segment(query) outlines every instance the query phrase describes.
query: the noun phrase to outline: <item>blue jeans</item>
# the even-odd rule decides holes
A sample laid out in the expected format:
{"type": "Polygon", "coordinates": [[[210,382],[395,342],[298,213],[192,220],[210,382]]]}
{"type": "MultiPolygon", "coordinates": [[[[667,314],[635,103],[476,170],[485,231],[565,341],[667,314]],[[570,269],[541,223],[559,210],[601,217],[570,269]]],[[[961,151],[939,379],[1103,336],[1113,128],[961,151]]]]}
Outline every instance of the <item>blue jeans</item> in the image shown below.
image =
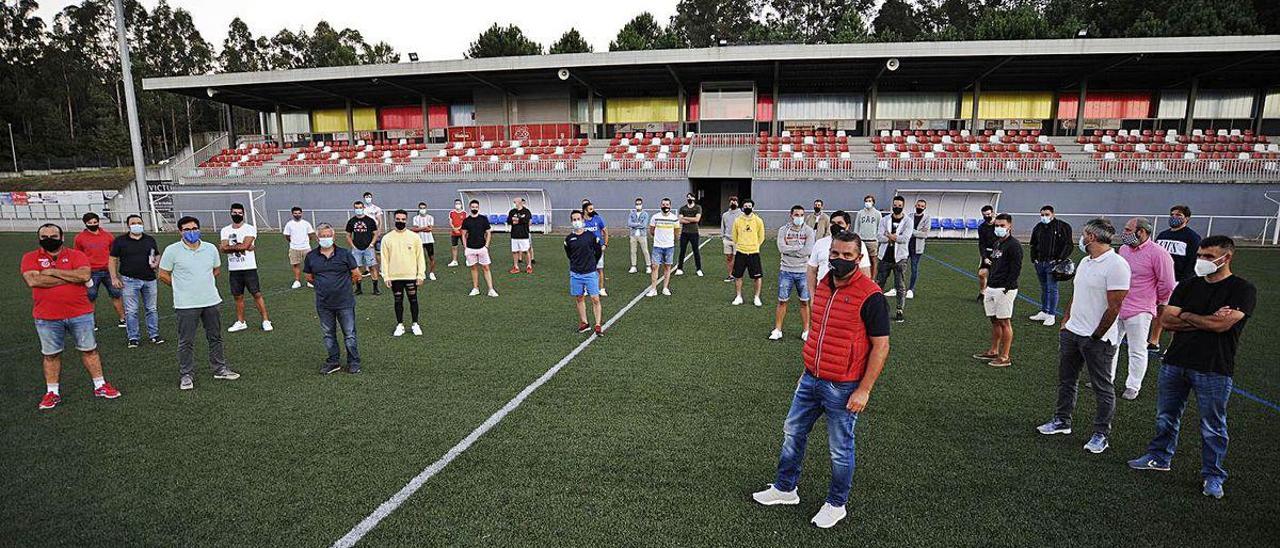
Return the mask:
{"type": "Polygon", "coordinates": [[[918,278],[920,260],[922,255],[915,252],[916,247],[915,240],[912,239],[909,252],[909,258],[911,271],[909,279],[908,288],[909,291],[913,291],[918,278]]]}
{"type": "Polygon", "coordinates": [[[338,365],[341,361],[341,353],[337,338],[336,331],[340,326],[344,335],[344,342],[347,352],[347,366],[359,366],[361,362],[357,345],[355,313],[354,307],[335,309],[317,307],[317,313],[322,329],[324,343],[328,353],[326,360],[326,365],[338,365]]]}
{"type": "Polygon", "coordinates": [[[822,380],[805,371],[799,379],[790,409],[784,424],[784,438],[774,487],[782,491],[793,491],[798,483],[804,459],[808,434],[819,417],[825,412],[827,416],[827,425],[831,463],[831,478],[826,502],[835,506],[843,506],[847,502],[855,468],[855,440],[854,429],[858,414],[847,410],[846,405],[851,394],[858,386],[857,382],[838,383],[822,380]]]}
{"type": "Polygon", "coordinates": [[[35,319],[34,321],[41,344],[42,354],[46,356],[52,356],[60,354],[64,350],[65,340],[68,335],[73,339],[76,349],[83,352],[94,351],[97,347],[94,331],[95,323],[93,314],[89,313],[67,319],[57,320],[51,320],[35,319]]]}
{"type": "Polygon", "coordinates": [[[1048,261],[1036,261],[1034,264],[1035,271],[1041,288],[1040,300],[1041,304],[1041,311],[1047,314],[1051,314],[1056,315],[1059,301],[1059,293],[1056,279],[1051,275],[1052,263],[1048,261]]]}
{"type": "Polygon", "coordinates": [[[1159,376],[1156,421],[1156,434],[1148,446],[1148,453],[1165,463],[1170,462],[1175,451],[1178,439],[1181,418],[1191,390],[1195,391],[1198,406],[1202,444],[1202,476],[1206,478],[1215,477],[1225,479],[1228,475],[1222,465],[1226,455],[1228,443],[1227,420],[1227,403],[1233,387],[1233,377],[1188,369],[1165,363],[1161,369],[1159,376]]]}
{"type": "Polygon", "coordinates": [[[87,289],[87,296],[90,301],[95,301],[100,288],[105,288],[112,299],[121,298],[121,291],[117,289],[112,285],[109,271],[105,270],[91,271],[91,283],[87,289]]]}
{"type": "Polygon", "coordinates": [[[138,314],[140,301],[145,313],[145,319],[147,331],[150,337],[156,338],[159,334],[157,304],[157,284],[156,280],[146,281],[121,275],[120,277],[123,284],[123,305],[125,313],[127,340],[140,340],[139,318],[138,314]]]}

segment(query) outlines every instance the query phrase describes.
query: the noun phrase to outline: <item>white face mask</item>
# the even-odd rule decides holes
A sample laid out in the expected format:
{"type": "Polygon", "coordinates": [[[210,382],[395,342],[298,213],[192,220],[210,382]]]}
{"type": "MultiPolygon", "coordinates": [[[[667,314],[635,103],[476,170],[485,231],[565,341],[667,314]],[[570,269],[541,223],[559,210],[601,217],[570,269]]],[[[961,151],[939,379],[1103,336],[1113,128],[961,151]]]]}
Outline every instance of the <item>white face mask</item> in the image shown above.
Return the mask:
{"type": "Polygon", "coordinates": [[[1008,227],[998,226],[994,228],[994,235],[999,238],[1003,238],[1007,237],[1009,233],[1008,227]]]}
{"type": "Polygon", "coordinates": [[[426,215],[427,213],[427,209],[425,208],[419,208],[418,211],[420,215],[426,215]]]}
{"type": "Polygon", "coordinates": [[[573,220],[572,223],[572,227],[576,230],[583,230],[585,226],[585,222],[581,220],[573,220]]]}
{"type": "Polygon", "coordinates": [[[803,217],[792,217],[792,224],[796,226],[802,226],[804,221],[803,217]]]}
{"type": "Polygon", "coordinates": [[[454,209],[458,211],[462,211],[463,210],[463,206],[460,204],[455,204],[454,209]]]}
{"type": "Polygon", "coordinates": [[[865,208],[870,209],[874,208],[874,202],[869,201],[865,201],[864,204],[865,208]]]}
{"type": "Polygon", "coordinates": [[[1195,264],[1194,269],[1195,274],[1200,277],[1204,277],[1216,273],[1222,266],[1214,261],[1198,258],[1195,264]]]}
{"type": "Polygon", "coordinates": [[[1046,215],[1041,215],[1040,220],[1041,223],[1047,224],[1051,222],[1052,218],[1052,216],[1046,215]]]}
{"type": "Polygon", "coordinates": [[[1084,235],[1080,235],[1078,242],[1078,246],[1080,250],[1084,253],[1088,254],[1088,248],[1085,239],[1084,235]]]}

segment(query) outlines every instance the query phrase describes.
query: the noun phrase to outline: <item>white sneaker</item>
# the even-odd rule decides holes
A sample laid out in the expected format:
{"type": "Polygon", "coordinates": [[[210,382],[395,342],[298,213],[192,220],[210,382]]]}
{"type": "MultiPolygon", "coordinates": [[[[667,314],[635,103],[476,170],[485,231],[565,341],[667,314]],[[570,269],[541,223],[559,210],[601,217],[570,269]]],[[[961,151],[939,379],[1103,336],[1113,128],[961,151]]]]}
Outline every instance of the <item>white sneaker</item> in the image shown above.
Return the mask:
{"type": "Polygon", "coordinates": [[[405,328],[404,328],[403,324],[397,324],[397,325],[393,333],[393,337],[398,337],[402,336],[405,332],[405,328]]]}
{"type": "Polygon", "coordinates": [[[1039,311],[1034,315],[1030,316],[1028,319],[1032,321],[1042,321],[1046,319],[1046,315],[1043,311],[1039,311]]]}
{"type": "Polygon", "coordinates": [[[604,297],[608,296],[607,292],[605,288],[600,288],[599,295],[603,297],[604,297]]]}
{"type": "Polygon", "coordinates": [[[454,260],[447,264],[448,267],[457,267],[459,263],[455,260],[454,260]]]}
{"type": "Polygon", "coordinates": [[[1056,316],[1052,315],[1047,315],[1043,320],[1043,326],[1051,326],[1055,325],[1056,321],[1056,316]]]}
{"type": "Polygon", "coordinates": [[[811,519],[811,523],[820,528],[826,529],[834,526],[848,515],[844,506],[837,507],[825,502],[817,514],[811,519]]]}
{"type": "Polygon", "coordinates": [[[650,288],[650,290],[646,293],[645,297],[656,297],[658,294],[656,288],[650,288]]]}
{"type": "Polygon", "coordinates": [[[780,340],[783,335],[782,331],[776,329],[772,330],[768,338],[770,340],[780,340]]]}
{"type": "Polygon", "coordinates": [[[908,290],[906,294],[906,298],[909,299],[913,299],[914,297],[914,291],[912,290],[908,290]]]}
{"type": "Polygon", "coordinates": [[[651,274],[652,272],[652,267],[648,266],[646,266],[645,271],[646,274],[651,274]]]}
{"type": "Polygon", "coordinates": [[[634,266],[632,266],[628,271],[628,273],[632,274],[637,273],[637,268],[634,266]]]}
{"type": "Polygon", "coordinates": [[[306,282],[306,287],[310,288],[314,288],[314,286],[312,283],[308,282],[307,284],[306,282]]]}
{"type": "Polygon", "coordinates": [[[699,277],[703,277],[704,275],[703,271],[697,269],[696,274],[699,277]]]}
{"type": "Polygon", "coordinates": [[[758,295],[754,297],[753,304],[758,307],[762,307],[764,305],[758,295]]]}
{"type": "Polygon", "coordinates": [[[488,296],[491,297],[497,297],[500,295],[494,289],[490,288],[488,292],[488,296]]]}
{"type": "Polygon", "coordinates": [[[429,273],[429,279],[433,281],[437,280],[437,278],[434,272],[430,272],[432,273],[429,273]]]}
{"type": "Polygon", "coordinates": [[[802,332],[800,338],[801,336],[802,341],[807,341],[809,334],[809,330],[808,332],[807,330],[802,332]]]}
{"type": "Polygon", "coordinates": [[[670,292],[669,288],[665,287],[662,290],[662,294],[665,296],[671,296],[671,292],[670,292]]]}
{"type": "Polygon", "coordinates": [[[796,505],[800,503],[800,498],[796,489],[789,492],[784,492],[775,488],[773,484],[769,484],[767,489],[752,494],[752,498],[758,503],[765,506],[782,505],[796,505]]]}
{"type": "Polygon", "coordinates": [[[884,296],[887,297],[893,297],[897,296],[897,292],[895,287],[895,289],[891,289],[885,292],[884,291],[884,296]]]}
{"type": "Polygon", "coordinates": [[[735,306],[740,305],[743,303],[743,299],[742,299],[741,295],[737,295],[734,299],[731,304],[735,306]]]}
{"type": "Polygon", "coordinates": [[[236,321],[228,328],[227,332],[235,332],[242,331],[247,329],[247,323],[240,321],[236,321]]]}
{"type": "Polygon", "coordinates": [[[418,323],[413,323],[411,326],[412,333],[416,336],[421,336],[423,333],[421,328],[418,323]]]}
{"type": "Polygon", "coordinates": [[[675,275],[680,276],[684,274],[683,270],[681,269],[676,269],[675,274],[675,275]]]}
{"type": "Polygon", "coordinates": [[[477,288],[473,287],[473,289],[469,292],[468,296],[476,296],[480,294],[480,290],[477,288]]]}
{"type": "Polygon", "coordinates": [[[299,289],[301,286],[301,282],[297,280],[296,280],[291,284],[291,289],[299,289]]]}
{"type": "Polygon", "coordinates": [[[261,325],[263,331],[269,332],[273,330],[273,327],[272,322],[268,321],[263,321],[261,325]]]}

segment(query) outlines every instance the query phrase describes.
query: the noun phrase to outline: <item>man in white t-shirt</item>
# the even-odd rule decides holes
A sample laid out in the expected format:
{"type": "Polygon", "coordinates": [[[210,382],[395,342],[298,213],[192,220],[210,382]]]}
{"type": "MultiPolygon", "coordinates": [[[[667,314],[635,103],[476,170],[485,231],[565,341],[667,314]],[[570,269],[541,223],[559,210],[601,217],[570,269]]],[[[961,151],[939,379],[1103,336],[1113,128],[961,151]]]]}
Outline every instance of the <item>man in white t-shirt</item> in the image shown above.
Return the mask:
{"type": "Polygon", "coordinates": [[[1100,218],[1088,221],[1083,228],[1078,247],[1088,255],[1076,267],[1071,302],[1059,333],[1060,341],[1057,406],[1052,420],[1038,427],[1041,434],[1070,434],[1077,395],[1077,383],[1082,368],[1087,368],[1097,404],[1092,436],[1084,448],[1094,454],[1103,453],[1109,446],[1108,439],[1115,410],[1115,397],[1111,364],[1120,339],[1117,318],[1130,286],[1131,269],[1127,261],[1112,250],[1111,242],[1116,230],[1110,221],[1100,218]]]}
{"type": "MultiPolygon", "coordinates": [[[[301,207],[295,206],[291,208],[292,219],[286,222],[282,228],[282,233],[289,247],[288,255],[295,279],[292,285],[293,290],[301,287],[302,264],[311,248],[311,241],[315,234],[315,230],[309,221],[303,219],[303,211],[301,207]]],[[[307,287],[314,287],[308,281],[307,287]]]]}
{"type": "Polygon", "coordinates": [[[254,250],[257,236],[256,227],[245,222],[245,209],[241,203],[233,203],[230,208],[231,224],[221,229],[219,250],[227,256],[227,262],[230,279],[230,289],[236,304],[237,321],[229,328],[227,332],[238,332],[246,329],[244,297],[246,290],[252,295],[262,318],[262,329],[269,332],[273,329],[267,311],[260,287],[254,250]]]}
{"type": "Polygon", "coordinates": [[[428,276],[430,280],[436,280],[435,270],[436,266],[434,256],[434,246],[435,242],[433,233],[434,223],[434,217],[428,213],[427,204],[421,201],[418,205],[418,213],[413,217],[412,221],[413,225],[411,231],[418,234],[421,239],[424,250],[428,263],[428,276]]]}
{"type": "MultiPolygon", "coordinates": [[[[843,231],[848,230],[853,217],[845,211],[837,210],[831,214],[829,222],[829,235],[819,239],[815,243],[807,262],[806,281],[811,292],[818,281],[825,277],[829,270],[830,249],[833,237],[843,231]]],[[[864,275],[871,277],[871,260],[865,242],[861,242],[862,249],[859,264],[859,269],[864,275]]],[[[807,340],[808,332],[801,333],[802,339],[807,340]]]]}
{"type": "Polygon", "coordinates": [[[664,270],[662,294],[670,296],[669,286],[674,260],[674,254],[676,238],[676,231],[679,226],[679,216],[671,210],[671,202],[669,198],[663,198],[660,203],[660,212],[651,215],[649,222],[649,231],[653,245],[651,253],[651,285],[645,297],[653,297],[658,294],[657,285],[660,270],[664,270]]]}

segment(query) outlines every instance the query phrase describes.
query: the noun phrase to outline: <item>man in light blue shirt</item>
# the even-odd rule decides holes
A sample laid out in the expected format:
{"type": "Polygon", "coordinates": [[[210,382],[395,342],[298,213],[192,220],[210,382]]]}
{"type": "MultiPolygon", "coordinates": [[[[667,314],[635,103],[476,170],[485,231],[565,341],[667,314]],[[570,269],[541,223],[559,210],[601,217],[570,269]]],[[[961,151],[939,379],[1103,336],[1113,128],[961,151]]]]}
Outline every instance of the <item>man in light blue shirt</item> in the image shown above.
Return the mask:
{"type": "Polygon", "coordinates": [[[220,272],[221,258],[215,245],[201,240],[199,219],[188,216],[179,220],[178,225],[183,239],[166,247],[162,255],[157,274],[160,281],[172,287],[179,339],[177,352],[180,372],[180,390],[194,389],[194,346],[197,326],[202,323],[209,347],[209,360],[214,372],[214,379],[235,380],[241,376],[229,368],[224,357],[221,335],[220,305],[222,301],[216,286],[216,279],[220,272]]]}
{"type": "Polygon", "coordinates": [[[635,199],[634,211],[630,212],[628,219],[628,226],[630,233],[630,266],[629,273],[637,273],[636,251],[643,257],[646,268],[645,273],[651,274],[651,261],[648,249],[648,229],[650,218],[650,214],[644,210],[643,200],[640,196],[635,199]]]}

